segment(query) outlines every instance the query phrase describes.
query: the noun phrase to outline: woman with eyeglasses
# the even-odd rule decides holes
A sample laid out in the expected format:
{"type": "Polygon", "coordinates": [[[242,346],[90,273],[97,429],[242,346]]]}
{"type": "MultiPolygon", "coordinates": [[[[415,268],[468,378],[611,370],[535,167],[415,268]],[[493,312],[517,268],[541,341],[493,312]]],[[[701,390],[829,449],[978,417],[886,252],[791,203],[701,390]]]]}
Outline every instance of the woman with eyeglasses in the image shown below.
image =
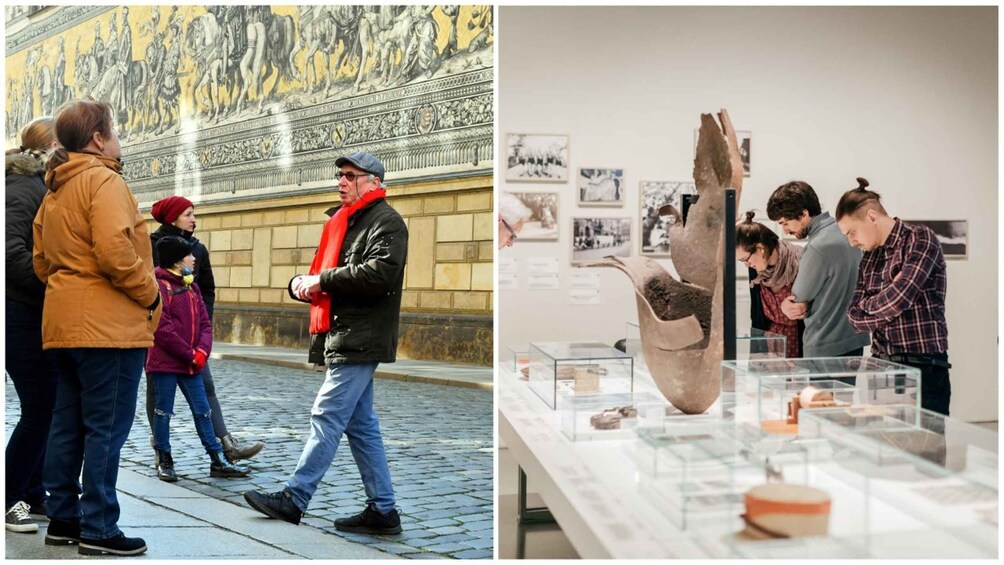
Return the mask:
{"type": "Polygon", "coordinates": [[[802,248],[782,240],[765,225],[753,221],[756,211],[748,211],[745,216],[745,220],[738,224],[736,230],[736,258],[750,269],[751,307],[752,328],[787,336],[786,357],[797,358],[802,356],[802,335],[804,328],[802,320],[790,320],[781,310],[781,304],[790,294],[797,274],[802,248]]]}

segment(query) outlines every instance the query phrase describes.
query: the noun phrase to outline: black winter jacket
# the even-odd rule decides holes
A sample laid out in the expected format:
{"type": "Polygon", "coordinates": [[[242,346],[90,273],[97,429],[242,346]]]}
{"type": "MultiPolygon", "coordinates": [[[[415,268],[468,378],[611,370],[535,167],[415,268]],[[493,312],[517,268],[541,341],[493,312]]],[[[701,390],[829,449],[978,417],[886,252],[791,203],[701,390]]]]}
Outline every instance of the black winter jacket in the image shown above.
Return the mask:
{"type": "Polygon", "coordinates": [[[167,224],[162,224],[151,235],[151,241],[153,249],[153,256],[154,264],[160,266],[156,246],[159,239],[165,236],[179,236],[193,243],[194,247],[192,253],[195,259],[194,276],[207,310],[210,320],[212,320],[215,300],[215,281],[210,261],[208,249],[190,232],[185,231],[173,225],[167,224]]]}
{"type": "Polygon", "coordinates": [[[25,152],[6,156],[5,193],[6,219],[6,297],[42,310],[45,294],[45,286],[37,277],[34,270],[32,257],[33,247],[33,221],[39,209],[47,190],[44,181],[44,164],[25,152]]]}
{"type": "MultiPolygon", "coordinates": [[[[394,362],[396,358],[402,291],[408,244],[408,230],[401,216],[382,198],[351,215],[342,245],[337,268],[324,270],[320,277],[320,289],[331,296],[331,319],[329,331],[323,335],[311,335],[309,362],[316,364],[394,362]]],[[[287,289],[293,299],[292,278],[287,289]]],[[[327,210],[330,217],[337,211],[337,207],[327,210]]]]}

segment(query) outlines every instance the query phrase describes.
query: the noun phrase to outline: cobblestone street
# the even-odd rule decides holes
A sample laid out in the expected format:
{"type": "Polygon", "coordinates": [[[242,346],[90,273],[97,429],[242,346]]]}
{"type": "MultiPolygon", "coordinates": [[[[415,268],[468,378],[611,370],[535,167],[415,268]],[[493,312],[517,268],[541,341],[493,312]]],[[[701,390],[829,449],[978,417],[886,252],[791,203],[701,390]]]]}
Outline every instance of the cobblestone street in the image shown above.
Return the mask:
{"type": "MultiPolygon", "coordinates": [[[[405,558],[492,558],[493,539],[493,400],[492,391],[381,379],[375,379],[375,403],[385,441],[404,532],[394,536],[371,536],[335,531],[332,522],[335,518],[357,513],[365,506],[365,494],[345,437],[301,524],[405,558]]],[[[309,433],[309,413],[316,392],[323,380],[323,373],[229,360],[212,360],[213,375],[229,431],[242,439],[267,441],[265,449],[250,461],[252,476],[241,479],[211,479],[208,475],[209,461],[197,437],[191,414],[179,390],[172,428],[172,448],[181,487],[247,508],[242,493],[249,489],[278,491],[294,468],[309,433]]],[[[122,455],[122,467],[154,478],[153,457],[145,414],[145,382],[141,382],[137,416],[122,455]]],[[[6,381],[6,418],[8,435],[16,423],[19,412],[12,382],[6,381]]]]}

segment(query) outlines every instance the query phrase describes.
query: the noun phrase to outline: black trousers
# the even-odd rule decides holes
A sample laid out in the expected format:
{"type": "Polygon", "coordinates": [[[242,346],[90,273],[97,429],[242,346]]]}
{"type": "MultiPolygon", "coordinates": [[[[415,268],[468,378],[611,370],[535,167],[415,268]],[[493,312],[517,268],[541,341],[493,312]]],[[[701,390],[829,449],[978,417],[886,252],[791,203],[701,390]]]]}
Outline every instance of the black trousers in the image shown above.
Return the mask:
{"type": "Polygon", "coordinates": [[[948,361],[948,353],[918,354],[911,353],[881,356],[880,358],[893,362],[917,368],[921,371],[921,379],[920,383],[922,408],[948,416],[951,394],[951,389],[949,371],[951,365],[948,361]]]}

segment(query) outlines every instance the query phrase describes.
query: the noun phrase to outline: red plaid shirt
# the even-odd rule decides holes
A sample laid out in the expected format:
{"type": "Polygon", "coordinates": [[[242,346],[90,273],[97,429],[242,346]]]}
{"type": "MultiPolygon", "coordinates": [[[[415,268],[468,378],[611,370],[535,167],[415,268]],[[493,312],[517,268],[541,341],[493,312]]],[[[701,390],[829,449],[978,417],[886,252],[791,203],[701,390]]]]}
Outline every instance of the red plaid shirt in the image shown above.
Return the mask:
{"type": "Polygon", "coordinates": [[[859,332],[871,331],[872,337],[872,353],[879,356],[908,353],[947,353],[947,326],[945,317],[946,265],[940,245],[934,232],[926,226],[908,224],[895,217],[895,224],[884,245],[864,253],[859,269],[856,289],[852,298],[848,315],[852,327],[859,332]]]}

